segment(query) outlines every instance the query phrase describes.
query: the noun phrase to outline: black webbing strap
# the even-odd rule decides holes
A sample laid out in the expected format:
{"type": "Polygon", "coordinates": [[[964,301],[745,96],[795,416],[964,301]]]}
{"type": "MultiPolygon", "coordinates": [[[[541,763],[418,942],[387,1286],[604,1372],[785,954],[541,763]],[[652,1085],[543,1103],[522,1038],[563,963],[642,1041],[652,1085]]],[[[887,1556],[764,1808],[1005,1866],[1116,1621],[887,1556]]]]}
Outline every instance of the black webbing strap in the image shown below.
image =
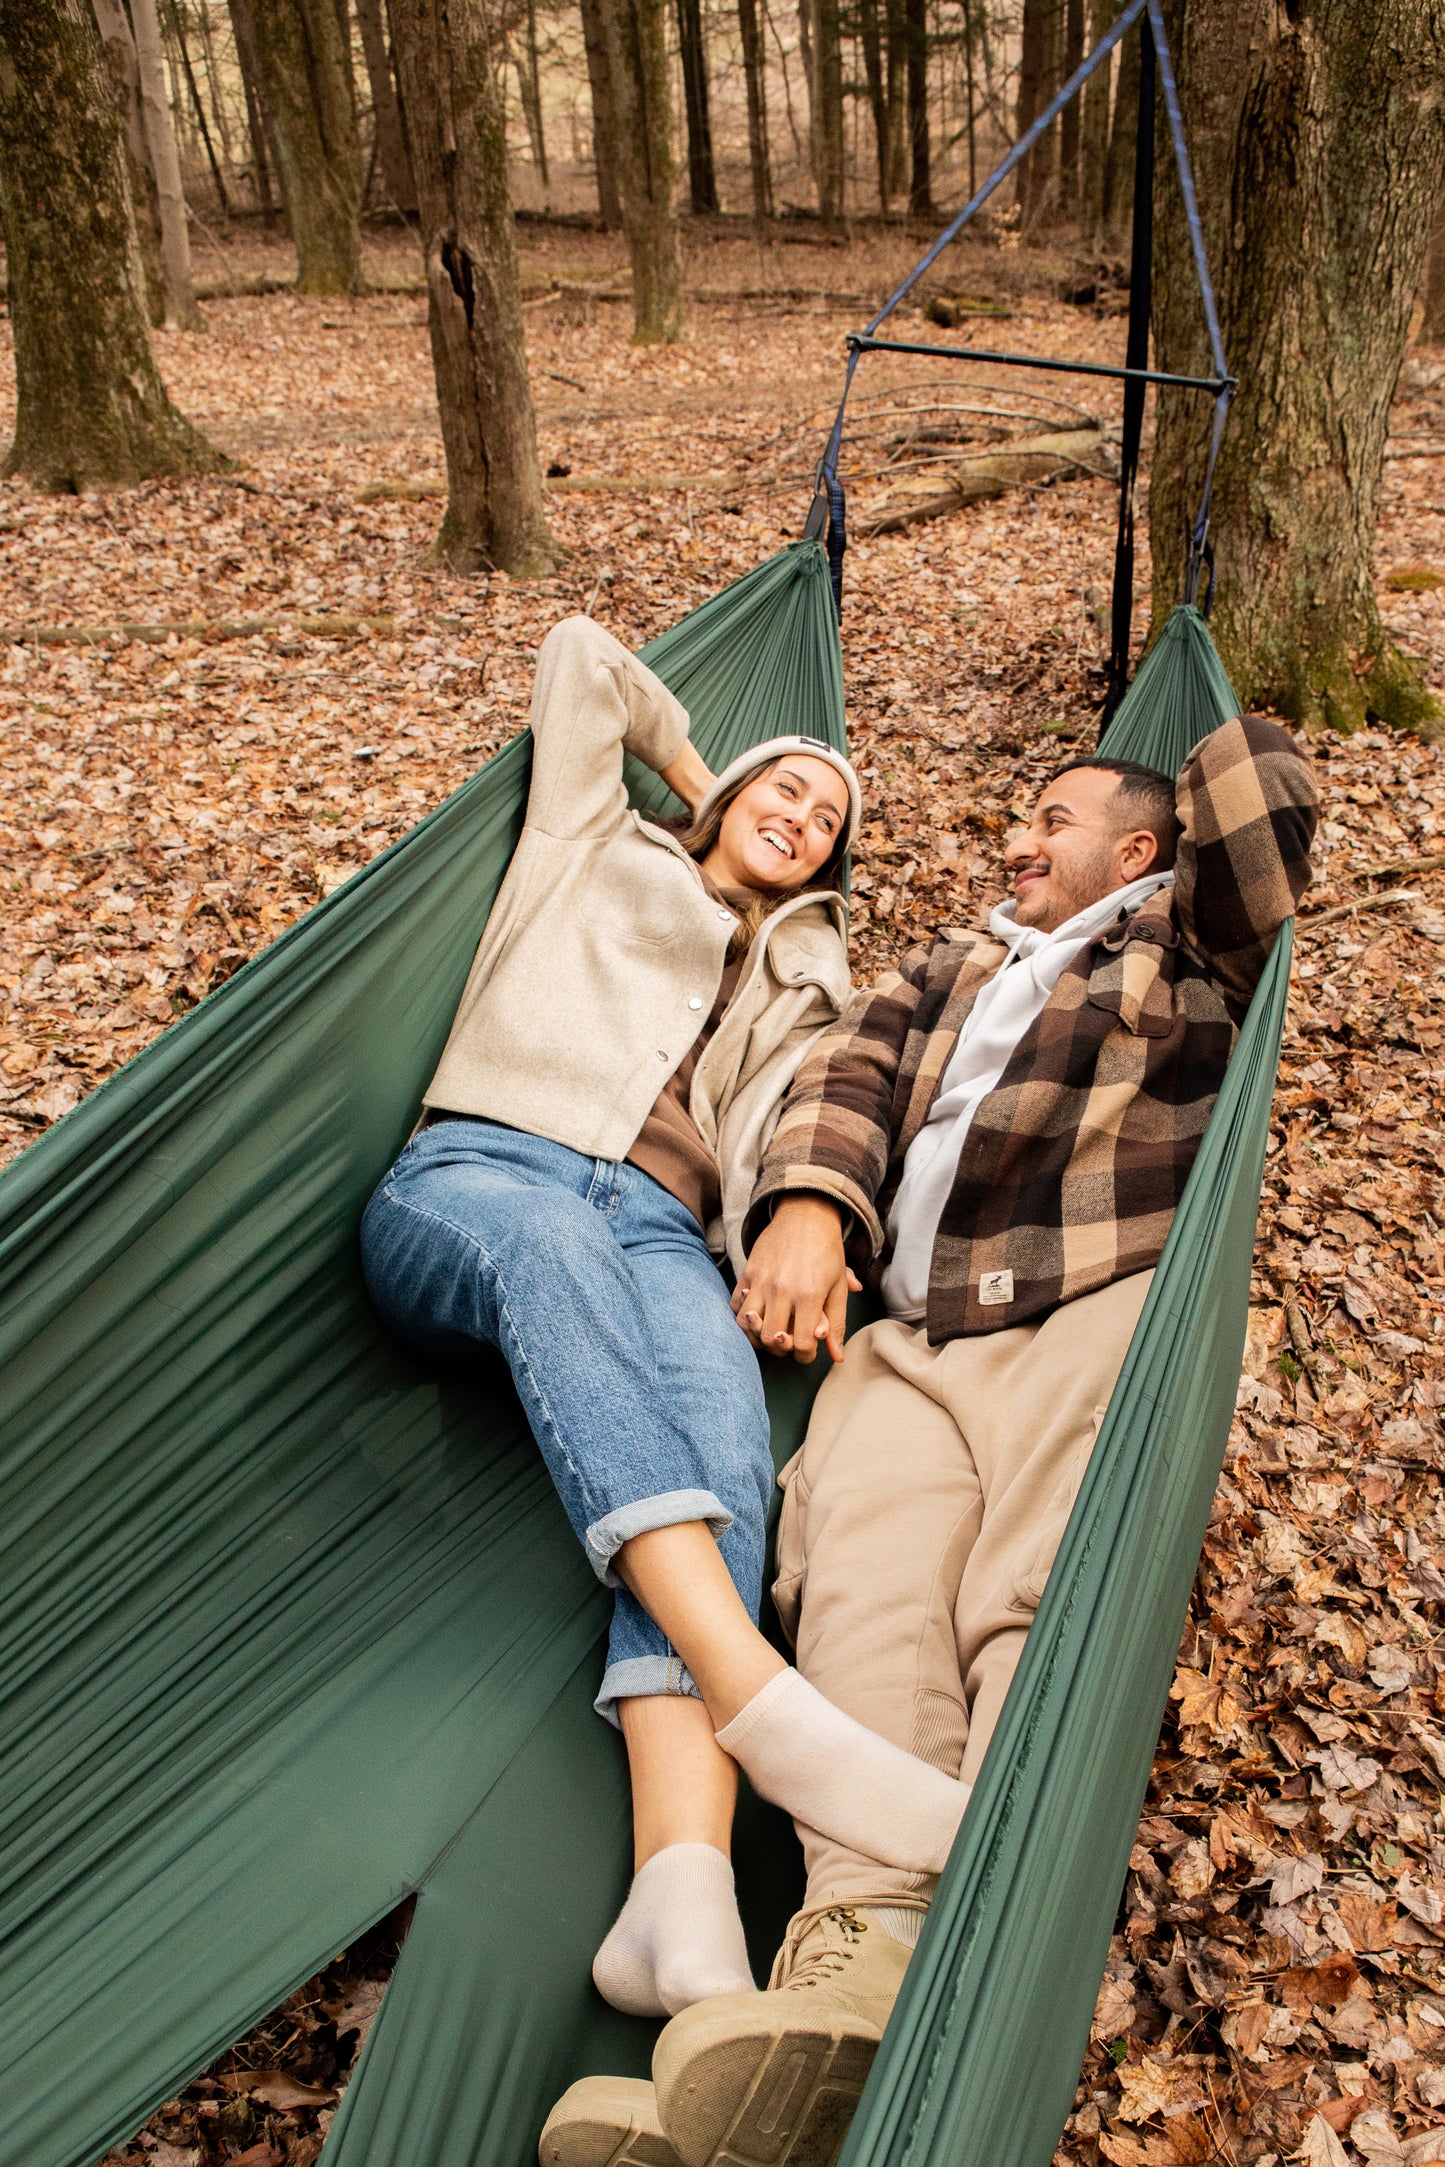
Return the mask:
{"type": "MultiPolygon", "coordinates": [[[[1150,335],[1154,203],[1156,51],[1148,17],[1141,24],[1126,366],[1132,370],[1147,371],[1150,335]]],[[[1140,376],[1125,378],[1121,434],[1120,499],[1112,595],[1110,664],[1100,732],[1106,728],[1124,697],[1129,682],[1135,557],[1134,506],[1147,386],[1140,376]]]]}

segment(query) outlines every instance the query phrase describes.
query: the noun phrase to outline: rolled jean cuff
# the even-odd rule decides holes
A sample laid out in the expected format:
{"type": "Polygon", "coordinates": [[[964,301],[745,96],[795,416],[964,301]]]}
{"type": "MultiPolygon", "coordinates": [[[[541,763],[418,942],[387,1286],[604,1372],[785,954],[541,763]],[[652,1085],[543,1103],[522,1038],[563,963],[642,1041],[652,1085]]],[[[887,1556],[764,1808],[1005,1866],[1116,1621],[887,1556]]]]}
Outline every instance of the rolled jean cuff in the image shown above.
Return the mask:
{"type": "Polygon", "coordinates": [[[620,1723],[615,1703],[620,1699],[663,1696],[702,1698],[686,1666],[675,1656],[654,1655],[626,1659],[609,1664],[594,1706],[595,1712],[620,1729],[620,1723]]]}
{"type": "Polygon", "coordinates": [[[588,1528],[585,1539],[588,1560],[604,1585],[615,1588],[622,1585],[610,1562],[620,1548],[637,1535],[660,1528],[700,1521],[705,1523],[716,1539],[732,1526],[734,1517],[713,1493],[705,1490],[683,1490],[654,1496],[614,1510],[588,1528]]]}

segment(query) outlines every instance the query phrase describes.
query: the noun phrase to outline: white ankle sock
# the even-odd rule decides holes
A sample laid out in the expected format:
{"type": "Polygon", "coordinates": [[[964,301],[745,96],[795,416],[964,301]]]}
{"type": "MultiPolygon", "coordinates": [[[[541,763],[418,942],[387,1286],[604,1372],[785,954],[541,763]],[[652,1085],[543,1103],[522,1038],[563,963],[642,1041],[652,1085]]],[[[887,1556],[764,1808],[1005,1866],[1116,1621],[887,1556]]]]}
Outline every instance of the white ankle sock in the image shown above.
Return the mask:
{"type": "Polygon", "coordinates": [[[924,1914],[911,1908],[868,1905],[865,1914],[875,1920],[891,1939],[910,1949],[916,1949],[920,1935],[924,1914]]]}
{"type": "Polygon", "coordinates": [[[972,1790],[867,1729],[823,1697],[791,1667],[776,1675],[717,1736],[718,1743],[738,1761],[760,1794],[823,1835],[885,1865],[913,1872],[941,1872],[972,1790]]]}
{"type": "Polygon", "coordinates": [[[736,1902],[732,1867],[724,1854],[709,1844],[695,1842],[670,1845],[652,1856],[635,1874],[627,1901],[593,1961],[593,1979],[606,2001],[626,2014],[657,2017],[674,2015],[693,2003],[719,1994],[755,1990],[736,1902]]]}

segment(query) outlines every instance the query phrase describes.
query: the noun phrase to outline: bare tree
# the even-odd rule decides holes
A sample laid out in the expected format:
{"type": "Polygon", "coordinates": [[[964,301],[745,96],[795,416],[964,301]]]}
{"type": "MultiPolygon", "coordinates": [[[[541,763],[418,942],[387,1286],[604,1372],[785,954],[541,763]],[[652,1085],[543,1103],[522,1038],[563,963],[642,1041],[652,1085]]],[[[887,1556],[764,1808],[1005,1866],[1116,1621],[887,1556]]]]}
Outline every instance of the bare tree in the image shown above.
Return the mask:
{"type": "Polygon", "coordinates": [[[444,16],[429,0],[390,0],[395,62],[409,130],[425,257],[430,332],[448,474],[448,503],[436,544],[436,555],[461,572],[499,568],[516,577],[540,576],[554,568],[561,554],[547,529],[525,352],[514,220],[507,184],[505,126],[498,53],[487,0],[450,0],[444,16]]]}
{"type": "Polygon", "coordinates": [[[676,0],[676,13],[683,80],[688,152],[689,195],[692,214],[702,216],[718,214],[719,206],[712,141],[707,56],[700,0],[676,0]]]}
{"type": "Polygon", "coordinates": [[[258,210],[269,213],[272,207],[271,170],[276,161],[268,114],[265,108],[262,70],[250,0],[229,0],[229,7],[246,104],[249,137],[251,142],[255,191],[258,210]]]}
{"type": "Polygon", "coordinates": [[[904,18],[906,34],[906,77],[909,154],[909,210],[916,216],[934,215],[931,175],[931,146],[928,95],[929,42],[927,0],[904,0],[904,18]]]}
{"type": "Polygon", "coordinates": [[[167,293],[161,257],[159,203],[146,142],[139,69],[130,23],[120,0],[92,0],[122,122],[133,210],[143,271],[149,321],[157,328],[167,321],[167,293]]]}
{"type": "Polygon", "coordinates": [[[579,0],[593,119],[592,131],[594,164],[600,217],[610,231],[622,226],[622,208],[616,168],[617,121],[616,104],[612,88],[601,0],[579,0]]]}
{"type": "Polygon", "coordinates": [[[1427,251],[1422,291],[1423,315],[1420,330],[1420,337],[1429,344],[1445,344],[1445,205],[1436,214],[1427,251]]]}
{"type": "Polygon", "coordinates": [[[760,223],[772,218],[774,210],[767,117],[766,88],[766,56],[757,0],[738,0],[738,13],[745,79],[753,217],[760,223]]]}
{"type": "Polygon", "coordinates": [[[384,21],[383,0],[356,0],[356,9],[372,102],[377,161],[394,207],[405,214],[414,214],[417,208],[414,182],[384,21]]]}
{"type": "Polygon", "coordinates": [[[298,256],[297,291],[314,294],[346,294],[360,292],[360,164],[349,48],[344,45],[334,0],[249,0],[266,107],[272,128],[282,192],[298,256]]]}
{"type": "MultiPolygon", "coordinates": [[[[1082,208],[1085,227],[1093,235],[1103,226],[1109,149],[1110,98],[1113,55],[1091,74],[1081,95],[1082,208]]],[[[1113,0],[1090,0],[1089,18],[1090,48],[1096,46],[1116,16],[1113,0]]]]}
{"type": "MultiPolygon", "coordinates": [[[[1080,203],[1082,114],[1080,98],[1075,98],[1067,104],[1059,118],[1059,207],[1065,216],[1076,215],[1080,203]]],[[[1085,0],[1066,0],[1060,80],[1068,79],[1082,62],[1085,46],[1085,0]]]]}
{"type": "Polygon", "coordinates": [[[156,188],[159,214],[161,257],[166,290],[168,319],[182,329],[199,329],[202,322],[195,295],[190,256],[188,214],[182,184],[156,0],[131,0],[131,16],[138,64],[145,141],[156,188]]]}
{"type": "Polygon", "coordinates": [[[129,188],[121,117],[89,0],[0,0],[0,205],[7,242],[17,388],[16,434],[4,469],[51,490],[74,491],[161,475],[216,471],[230,464],[185,420],[166,395],[152,347],[129,188]]]}
{"type": "Polygon", "coordinates": [[[819,215],[825,225],[836,226],[844,212],[845,169],[841,32],[838,0],[809,0],[811,135],[814,177],[819,215]]]}
{"type": "Polygon", "coordinates": [[[665,0],[601,0],[609,67],[617,118],[617,171],[633,278],[634,344],[671,343],[683,336],[683,279],[675,213],[665,0]]]}
{"type": "Polygon", "coordinates": [[[1118,50],[1118,61],[1105,174],[1103,225],[1112,238],[1122,236],[1132,214],[1136,139],[1138,122],[1141,55],[1141,38],[1136,30],[1124,38],[1118,50]]]}
{"type": "MultiPolygon", "coordinates": [[[[1373,550],[1389,415],[1445,167],[1445,0],[1319,0],[1290,12],[1259,0],[1168,0],[1168,16],[1228,359],[1240,385],[1215,477],[1213,529],[1218,556],[1213,628],[1233,683],[1247,705],[1272,704],[1300,723],[1323,719],[1346,729],[1370,715],[1410,728],[1438,714],[1415,669],[1391,642],[1379,616],[1373,577],[1373,550]]],[[[1184,537],[1206,464],[1209,423],[1198,396],[1179,392],[1162,400],[1150,495],[1155,624],[1178,597],[1184,537]]],[[[1164,167],[1154,306],[1156,352],[1163,367],[1196,372],[1208,360],[1181,202],[1164,167]]]]}
{"type": "MultiPolygon", "coordinates": [[[[859,0],[859,39],[864,65],[865,79],[874,131],[879,208],[886,216],[891,196],[891,176],[889,168],[890,138],[890,120],[885,82],[883,40],[877,0],[859,0]]],[[[965,17],[967,22],[967,4],[965,0],[965,17]]]]}
{"type": "MultiPolygon", "coordinates": [[[[1065,22],[1064,0],[1024,0],[1016,113],[1016,132],[1020,137],[1043,110],[1060,86],[1065,22]]],[[[1059,130],[1057,122],[1047,130],[1019,168],[1018,200],[1024,224],[1032,223],[1057,201],[1058,188],[1059,130]]]]}

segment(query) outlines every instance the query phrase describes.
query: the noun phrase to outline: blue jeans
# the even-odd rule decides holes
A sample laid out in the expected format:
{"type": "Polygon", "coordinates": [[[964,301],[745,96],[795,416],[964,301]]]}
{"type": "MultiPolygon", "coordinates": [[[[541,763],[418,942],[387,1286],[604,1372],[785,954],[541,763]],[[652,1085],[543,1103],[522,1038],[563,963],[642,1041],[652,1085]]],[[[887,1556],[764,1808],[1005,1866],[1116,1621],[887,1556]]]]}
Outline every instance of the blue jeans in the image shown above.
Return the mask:
{"type": "Polygon", "coordinates": [[[424,1360],[456,1363],[484,1345],[501,1351],[570,1522],[597,1574],[615,1593],[607,1666],[596,1708],[615,1723],[618,1698],[698,1691],[666,1637],[619,1581],[610,1561],[631,1536],[660,1527],[701,1520],[713,1531],[737,1591],[755,1621],[761,1598],[766,1514],[775,1475],[758,1362],[732,1314],[724,1283],[693,1215],[650,1176],[626,1163],[597,1160],[524,1132],[469,1117],[434,1123],[410,1141],[367,1205],[362,1228],[363,1267],[371,1297],[393,1332],[424,1360]]]}

